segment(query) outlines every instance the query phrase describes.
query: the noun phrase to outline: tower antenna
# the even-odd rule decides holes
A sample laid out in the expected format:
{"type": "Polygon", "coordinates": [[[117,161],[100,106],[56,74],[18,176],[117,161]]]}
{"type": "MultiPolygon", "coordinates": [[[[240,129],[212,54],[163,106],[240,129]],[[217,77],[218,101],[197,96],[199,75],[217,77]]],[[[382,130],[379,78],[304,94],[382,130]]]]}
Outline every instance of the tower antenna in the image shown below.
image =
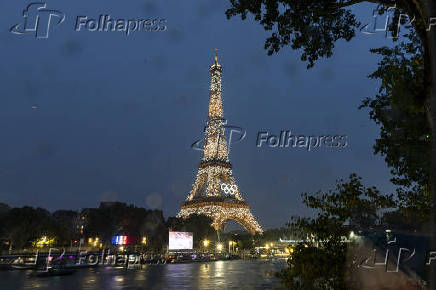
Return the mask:
{"type": "Polygon", "coordinates": [[[215,54],[214,61],[215,59],[215,64],[218,64],[218,49],[217,48],[213,49],[215,50],[215,54]]]}

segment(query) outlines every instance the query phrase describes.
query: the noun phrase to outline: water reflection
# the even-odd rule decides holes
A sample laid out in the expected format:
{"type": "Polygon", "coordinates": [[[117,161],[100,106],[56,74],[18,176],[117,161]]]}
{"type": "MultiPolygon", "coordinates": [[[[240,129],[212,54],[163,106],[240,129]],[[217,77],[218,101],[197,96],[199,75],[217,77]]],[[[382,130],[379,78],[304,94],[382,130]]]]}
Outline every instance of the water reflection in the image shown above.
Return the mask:
{"type": "Polygon", "coordinates": [[[21,271],[0,272],[0,289],[51,289],[70,290],[83,289],[87,290],[106,289],[215,289],[223,288],[228,289],[269,289],[279,287],[281,283],[271,274],[285,266],[284,262],[278,262],[248,261],[239,260],[235,261],[221,261],[206,263],[157,265],[146,265],[140,269],[124,269],[105,267],[79,270],[70,276],[39,278],[32,277],[30,272],[21,271]]]}

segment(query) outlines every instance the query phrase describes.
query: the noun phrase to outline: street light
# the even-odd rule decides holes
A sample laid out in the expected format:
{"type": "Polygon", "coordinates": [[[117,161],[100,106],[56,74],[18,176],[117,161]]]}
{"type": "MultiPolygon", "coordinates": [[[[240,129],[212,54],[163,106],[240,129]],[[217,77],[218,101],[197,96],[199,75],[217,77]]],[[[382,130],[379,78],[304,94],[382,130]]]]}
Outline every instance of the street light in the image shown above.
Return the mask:
{"type": "Polygon", "coordinates": [[[95,248],[97,246],[99,242],[99,238],[97,237],[93,240],[92,244],[95,248]]]}
{"type": "Polygon", "coordinates": [[[52,245],[54,242],[54,238],[50,238],[46,236],[44,236],[40,238],[40,239],[35,242],[35,246],[38,248],[42,248],[43,247],[52,245]]]}
{"type": "Polygon", "coordinates": [[[217,245],[217,249],[220,253],[222,251],[223,245],[220,243],[218,243],[217,245]]]}
{"type": "Polygon", "coordinates": [[[233,250],[233,244],[236,242],[230,241],[229,242],[229,254],[231,250],[231,245],[233,250]]]}
{"type": "Polygon", "coordinates": [[[210,242],[208,241],[210,240],[204,239],[202,243],[203,243],[203,251],[206,252],[206,248],[208,247],[210,242]]]}

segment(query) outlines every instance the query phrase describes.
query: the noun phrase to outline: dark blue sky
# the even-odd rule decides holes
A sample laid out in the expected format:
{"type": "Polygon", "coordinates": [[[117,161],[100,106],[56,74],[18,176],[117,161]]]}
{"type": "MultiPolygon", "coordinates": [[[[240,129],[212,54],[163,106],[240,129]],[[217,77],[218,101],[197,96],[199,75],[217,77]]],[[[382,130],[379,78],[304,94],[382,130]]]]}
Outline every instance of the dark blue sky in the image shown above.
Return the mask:
{"type": "MultiPolygon", "coordinates": [[[[246,139],[232,147],[231,160],[239,187],[263,226],[268,227],[283,225],[291,215],[310,213],[301,205],[300,194],[333,187],[336,179],[343,178],[354,172],[363,177],[365,184],[378,186],[384,192],[392,192],[389,171],[381,157],[372,155],[372,147],[379,131],[366,112],[356,109],[363,99],[377,93],[378,83],[365,77],[376,69],[378,57],[369,53],[369,49],[391,43],[381,35],[358,34],[351,42],[338,41],[332,58],[319,61],[313,69],[306,70],[306,64],[299,60],[300,52],[287,49],[268,57],[263,47],[266,34],[258,23],[236,19],[227,20],[224,13],[229,5],[227,1],[48,1],[47,7],[66,13],[66,22],[52,28],[48,39],[36,39],[30,35],[15,35],[8,32],[11,26],[22,21],[21,13],[29,1],[5,0],[0,2],[1,99],[0,114],[0,200],[13,206],[32,205],[50,209],[94,207],[102,200],[118,200],[140,206],[162,208],[166,216],[175,215],[181,202],[185,199],[195,176],[201,153],[189,147],[201,135],[207,116],[209,77],[208,69],[213,60],[213,48],[220,48],[219,57],[224,69],[223,80],[224,113],[230,124],[242,127],[248,132],[246,139]],[[167,19],[168,30],[163,32],[136,32],[127,37],[122,32],[74,32],[76,16],[81,15],[96,18],[101,14],[110,14],[112,18],[137,18],[158,17],[167,19]],[[347,135],[349,146],[343,149],[320,149],[309,152],[299,148],[256,148],[256,134],[263,129],[279,135],[281,129],[307,135],[347,135]]],[[[355,10],[362,23],[372,21],[370,6],[355,10]]]]}

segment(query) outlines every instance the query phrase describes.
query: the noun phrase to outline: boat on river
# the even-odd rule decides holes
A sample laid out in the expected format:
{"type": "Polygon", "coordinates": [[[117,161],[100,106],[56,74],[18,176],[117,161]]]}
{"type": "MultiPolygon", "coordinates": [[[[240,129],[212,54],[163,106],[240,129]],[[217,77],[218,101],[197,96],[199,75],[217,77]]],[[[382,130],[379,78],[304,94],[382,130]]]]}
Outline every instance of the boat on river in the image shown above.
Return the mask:
{"type": "Polygon", "coordinates": [[[68,269],[60,267],[53,267],[45,270],[40,271],[36,271],[35,276],[38,277],[42,277],[59,276],[70,275],[74,273],[74,270],[72,269],[68,269]]]}

